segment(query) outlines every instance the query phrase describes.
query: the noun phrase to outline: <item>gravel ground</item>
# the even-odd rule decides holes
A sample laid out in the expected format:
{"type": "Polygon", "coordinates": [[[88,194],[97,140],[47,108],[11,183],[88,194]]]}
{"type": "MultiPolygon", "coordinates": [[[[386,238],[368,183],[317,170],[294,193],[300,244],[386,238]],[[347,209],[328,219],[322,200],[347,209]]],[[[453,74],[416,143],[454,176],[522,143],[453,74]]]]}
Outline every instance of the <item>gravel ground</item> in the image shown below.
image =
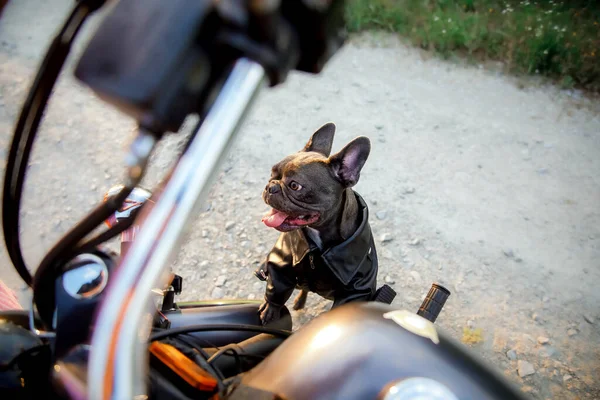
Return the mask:
{"type": "MultiPolygon", "coordinates": [[[[431,59],[389,37],[373,35],[356,39],[341,51],[321,77],[293,74],[285,85],[263,93],[222,170],[211,195],[191,229],[174,267],[185,278],[183,300],[211,297],[261,298],[265,286],[251,275],[278,235],[259,222],[266,208],[260,197],[272,164],[289,153],[300,149],[314,130],[329,120],[338,125],[334,151],[359,134],[372,139],[372,152],[356,188],[370,204],[372,229],[379,240],[380,282],[387,281],[399,292],[394,304],[415,311],[433,281],[446,285],[453,292],[437,324],[489,361],[535,399],[600,399],[600,350],[600,188],[600,124],[598,105],[577,93],[506,77],[488,67],[464,66],[431,59]]],[[[30,165],[23,214],[23,240],[27,261],[34,266],[51,244],[100,199],[107,188],[120,181],[124,151],[132,138],[133,123],[92,96],[67,73],[62,78],[49,108],[30,165]]],[[[40,57],[71,1],[20,0],[11,2],[0,22],[0,158],[4,164],[12,128],[40,57]]],[[[187,135],[171,135],[158,148],[144,186],[154,186],[173,162],[187,135]]],[[[306,310],[292,313],[297,327],[329,308],[329,304],[312,294],[306,310]]],[[[0,277],[17,290],[21,286],[2,247],[0,251],[0,277]]]]}

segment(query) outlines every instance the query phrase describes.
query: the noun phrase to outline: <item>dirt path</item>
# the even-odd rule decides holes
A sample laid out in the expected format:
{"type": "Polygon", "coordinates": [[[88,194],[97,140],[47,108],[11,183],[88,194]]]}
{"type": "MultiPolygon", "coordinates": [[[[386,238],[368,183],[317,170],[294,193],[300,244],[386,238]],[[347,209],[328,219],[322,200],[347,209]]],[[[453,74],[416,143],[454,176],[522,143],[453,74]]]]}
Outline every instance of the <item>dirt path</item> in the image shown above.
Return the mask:
{"type": "MultiPolygon", "coordinates": [[[[260,217],[266,208],[259,197],[273,163],[285,155],[301,148],[314,129],[330,120],[339,126],[334,150],[359,134],[371,137],[373,149],[357,188],[370,205],[372,227],[377,237],[389,232],[394,240],[379,244],[381,282],[387,277],[399,294],[394,304],[414,311],[433,281],[449,286],[452,294],[438,324],[460,340],[464,328],[481,329],[482,341],[472,345],[475,351],[494,364],[535,399],[600,398],[600,291],[600,121],[597,106],[553,88],[532,86],[521,90],[514,80],[480,68],[455,65],[433,59],[424,60],[419,53],[386,37],[349,43],[319,78],[294,73],[285,86],[263,93],[228,160],[202,215],[197,219],[175,267],[186,278],[183,297],[260,297],[265,287],[250,274],[277,237],[260,223],[260,217]],[[534,366],[535,373],[520,378],[517,368],[525,362],[534,366]],[[550,343],[539,344],[538,337],[547,337],[550,343]],[[227,282],[216,288],[216,277],[227,282]]],[[[132,123],[95,99],[69,76],[63,77],[48,112],[30,169],[25,205],[23,238],[29,263],[35,264],[61,233],[83,215],[121,175],[123,149],[131,139],[132,123]]],[[[39,58],[71,1],[18,0],[9,5],[0,23],[0,157],[5,161],[13,124],[39,58]]],[[[182,135],[168,138],[156,155],[146,186],[152,187],[166,170],[184,139],[182,135]]],[[[312,294],[307,311],[293,314],[298,324],[305,322],[330,306],[312,294]]],[[[0,275],[11,287],[20,287],[2,247],[0,275]]]]}

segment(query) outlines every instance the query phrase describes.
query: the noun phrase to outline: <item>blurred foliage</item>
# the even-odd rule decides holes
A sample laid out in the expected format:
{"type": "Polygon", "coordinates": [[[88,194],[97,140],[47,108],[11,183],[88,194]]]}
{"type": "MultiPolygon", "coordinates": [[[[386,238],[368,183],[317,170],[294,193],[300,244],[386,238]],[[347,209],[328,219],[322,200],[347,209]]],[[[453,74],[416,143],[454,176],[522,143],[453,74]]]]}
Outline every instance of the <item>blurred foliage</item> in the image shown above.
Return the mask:
{"type": "Polygon", "coordinates": [[[347,4],[347,28],[353,32],[368,30],[383,30],[396,32],[418,46],[436,52],[444,57],[459,53],[475,60],[494,60],[503,61],[510,72],[543,75],[557,80],[563,87],[579,86],[591,91],[600,92],[600,0],[551,1],[441,0],[349,0],[347,4]]]}

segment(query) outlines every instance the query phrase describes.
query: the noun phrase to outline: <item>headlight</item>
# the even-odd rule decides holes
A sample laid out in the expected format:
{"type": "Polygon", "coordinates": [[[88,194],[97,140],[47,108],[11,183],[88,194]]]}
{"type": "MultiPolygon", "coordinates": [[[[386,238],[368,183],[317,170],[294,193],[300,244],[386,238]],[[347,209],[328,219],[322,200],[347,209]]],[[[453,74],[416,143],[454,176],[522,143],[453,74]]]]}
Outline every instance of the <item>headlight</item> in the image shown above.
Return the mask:
{"type": "Polygon", "coordinates": [[[379,397],[382,400],[458,400],[457,396],[452,393],[448,388],[436,380],[420,377],[406,379],[400,380],[389,385],[382,391],[379,397]]]}

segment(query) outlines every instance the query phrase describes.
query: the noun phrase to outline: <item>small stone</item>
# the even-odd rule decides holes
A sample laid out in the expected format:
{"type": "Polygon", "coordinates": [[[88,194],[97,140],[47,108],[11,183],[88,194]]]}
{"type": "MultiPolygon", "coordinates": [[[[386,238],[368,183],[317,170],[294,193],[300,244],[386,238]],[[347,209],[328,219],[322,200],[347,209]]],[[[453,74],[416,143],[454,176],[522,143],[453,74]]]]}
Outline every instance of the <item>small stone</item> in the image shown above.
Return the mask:
{"type": "Polygon", "coordinates": [[[565,374],[563,377],[563,382],[566,382],[572,379],[572,376],[568,374],[565,374]]]}
{"type": "Polygon", "coordinates": [[[420,281],[421,279],[421,277],[419,273],[418,272],[413,270],[414,271],[410,271],[410,274],[412,278],[416,281],[420,281]]]}
{"type": "Polygon", "coordinates": [[[413,187],[406,187],[408,188],[404,188],[403,193],[404,194],[411,194],[415,193],[415,188],[413,187]]]}
{"type": "Polygon", "coordinates": [[[538,343],[543,345],[548,344],[550,343],[550,339],[546,337],[542,336],[539,336],[537,339],[538,343]]]}
{"type": "Polygon", "coordinates": [[[517,364],[517,369],[518,373],[521,378],[534,374],[535,372],[534,366],[530,363],[526,361],[522,360],[519,360],[517,364]]]}
{"type": "Polygon", "coordinates": [[[377,205],[378,204],[376,200],[371,200],[371,202],[373,205],[377,205]]]}
{"type": "Polygon", "coordinates": [[[539,314],[535,313],[533,313],[531,317],[534,321],[539,322],[541,321],[539,314]]]}
{"type": "Polygon", "coordinates": [[[554,348],[548,345],[544,345],[544,348],[540,350],[539,354],[542,358],[543,357],[547,358],[555,356],[557,354],[557,350],[554,348]]]}
{"type": "Polygon", "coordinates": [[[475,324],[473,320],[469,319],[467,322],[467,327],[471,329],[473,329],[475,326],[475,324]]]}
{"type": "Polygon", "coordinates": [[[550,300],[548,296],[543,296],[542,298],[542,302],[546,303],[547,302],[550,300]]]}
{"type": "Polygon", "coordinates": [[[383,129],[384,126],[381,124],[376,124],[375,127],[378,131],[379,130],[383,129]]]}
{"type": "Polygon", "coordinates": [[[510,258],[514,257],[514,253],[512,249],[507,249],[509,248],[502,250],[505,256],[509,258],[510,258]]]}
{"type": "Polygon", "coordinates": [[[594,318],[589,315],[584,315],[583,317],[585,321],[589,323],[590,324],[594,324],[594,318]]]}
{"type": "Polygon", "coordinates": [[[202,230],[201,234],[202,238],[207,238],[208,236],[208,230],[202,230]]]}
{"type": "Polygon", "coordinates": [[[387,283],[389,284],[393,284],[396,282],[389,276],[385,276],[384,280],[386,284],[387,283]]]}
{"type": "Polygon", "coordinates": [[[211,293],[211,298],[216,299],[220,299],[224,297],[225,293],[225,292],[222,288],[218,287],[215,287],[211,293]]]}
{"type": "Polygon", "coordinates": [[[205,260],[201,262],[199,266],[202,268],[207,267],[209,265],[209,261],[205,260]]]}
{"type": "Polygon", "coordinates": [[[390,242],[395,239],[393,238],[392,234],[388,233],[385,233],[380,236],[380,240],[383,244],[384,243],[390,242]]]}
{"type": "Polygon", "coordinates": [[[517,358],[517,354],[515,350],[511,349],[506,352],[506,355],[509,360],[516,360],[517,358]]]}
{"type": "Polygon", "coordinates": [[[247,299],[252,300],[254,300],[256,297],[256,295],[252,293],[253,294],[249,294],[247,297],[247,299]]]}
{"type": "Polygon", "coordinates": [[[380,136],[379,135],[378,140],[381,143],[385,143],[386,141],[385,137],[384,136],[380,136]]]}
{"type": "Polygon", "coordinates": [[[227,280],[227,278],[226,277],[221,275],[222,276],[218,276],[215,282],[215,286],[220,287],[224,286],[227,280]]]}
{"type": "Polygon", "coordinates": [[[415,238],[408,243],[413,246],[418,246],[421,242],[422,241],[418,238],[415,238]]]}
{"type": "Polygon", "coordinates": [[[518,257],[517,257],[513,260],[518,263],[519,263],[523,261],[522,258],[518,257]]]}
{"type": "Polygon", "coordinates": [[[235,225],[235,222],[233,221],[228,221],[225,226],[226,231],[227,230],[231,230],[235,225]]]}
{"type": "Polygon", "coordinates": [[[377,219],[382,220],[386,218],[387,216],[387,211],[383,210],[382,211],[378,211],[376,214],[377,219]]]}
{"type": "Polygon", "coordinates": [[[209,212],[212,208],[212,204],[209,202],[207,202],[202,205],[201,210],[203,212],[209,212]]]}
{"type": "Polygon", "coordinates": [[[316,105],[313,107],[315,108],[313,109],[317,111],[321,109],[321,105],[316,105]]]}
{"type": "Polygon", "coordinates": [[[574,336],[578,334],[578,331],[576,330],[577,329],[571,328],[567,330],[567,333],[569,337],[570,337],[574,336]]]}

